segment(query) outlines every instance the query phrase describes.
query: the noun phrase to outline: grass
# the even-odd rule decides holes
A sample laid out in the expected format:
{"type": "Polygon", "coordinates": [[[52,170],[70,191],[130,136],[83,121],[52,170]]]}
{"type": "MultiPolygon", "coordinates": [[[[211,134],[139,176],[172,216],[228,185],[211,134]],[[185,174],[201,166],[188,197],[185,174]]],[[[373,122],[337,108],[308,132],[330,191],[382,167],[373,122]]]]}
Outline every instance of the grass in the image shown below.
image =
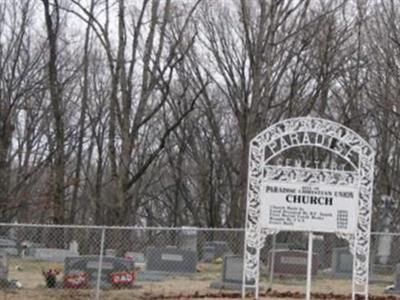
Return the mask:
{"type": "MultiPolygon", "coordinates": [[[[32,300],[36,299],[51,300],[74,300],[93,299],[95,290],[82,290],[48,289],[45,286],[45,282],[41,272],[50,268],[63,269],[63,264],[58,263],[44,262],[18,258],[11,258],[9,262],[9,278],[19,280],[22,284],[24,288],[17,290],[4,290],[0,291],[0,300],[4,299],[11,300],[32,300]]],[[[209,288],[211,281],[220,280],[221,276],[222,264],[198,264],[198,271],[195,275],[186,277],[180,276],[172,277],[165,281],[161,282],[141,282],[142,287],[138,289],[124,290],[115,290],[101,291],[101,299],[112,300],[127,300],[149,298],[155,295],[173,295],[203,293],[217,293],[220,291],[209,288]]],[[[323,274],[313,277],[312,286],[312,292],[319,292],[341,294],[347,295],[351,293],[351,279],[340,279],[330,278],[323,274]]],[[[278,277],[273,280],[272,289],[280,291],[305,292],[305,287],[306,283],[305,278],[293,277],[289,278],[283,277],[278,277]]],[[[385,288],[389,283],[381,282],[371,284],[369,288],[371,293],[377,295],[383,293],[385,288]]],[[[262,275],[260,283],[265,288],[270,286],[266,272],[262,270],[262,275]]],[[[391,281],[392,277],[387,276],[383,279],[391,281]]],[[[57,279],[62,280],[62,274],[60,274],[57,279]]]]}

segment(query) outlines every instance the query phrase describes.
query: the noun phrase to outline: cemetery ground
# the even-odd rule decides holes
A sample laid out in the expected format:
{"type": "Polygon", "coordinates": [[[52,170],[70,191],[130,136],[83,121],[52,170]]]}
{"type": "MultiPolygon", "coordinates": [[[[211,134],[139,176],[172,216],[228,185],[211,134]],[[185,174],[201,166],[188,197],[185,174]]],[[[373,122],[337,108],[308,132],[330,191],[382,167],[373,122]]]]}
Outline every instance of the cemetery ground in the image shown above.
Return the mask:
{"type": "MultiPolygon", "coordinates": [[[[221,264],[203,263],[198,266],[198,272],[191,276],[174,276],[160,282],[138,282],[139,288],[116,290],[101,290],[100,299],[114,300],[143,299],[186,299],[190,298],[215,299],[239,298],[239,291],[217,290],[210,287],[210,283],[220,279],[221,269],[221,264]]],[[[52,268],[62,270],[63,264],[58,263],[42,262],[17,258],[11,258],[9,268],[9,278],[18,280],[23,286],[19,289],[2,289],[0,293],[0,299],[16,300],[35,299],[75,300],[94,299],[95,289],[67,289],[57,288],[51,289],[46,287],[42,274],[42,270],[52,268]]],[[[312,293],[319,293],[349,296],[351,292],[351,279],[337,279],[318,274],[314,279],[312,285],[312,293]]],[[[300,298],[305,291],[305,278],[290,278],[276,277],[271,290],[280,292],[279,299],[300,298]]],[[[370,284],[370,295],[384,295],[384,288],[394,281],[391,276],[381,276],[379,281],[370,284]]],[[[269,287],[268,279],[264,269],[264,275],[261,279],[261,285],[264,289],[269,287]]],[[[62,280],[62,272],[57,279],[62,280]]],[[[264,299],[272,299],[276,297],[269,297],[264,299]]]]}

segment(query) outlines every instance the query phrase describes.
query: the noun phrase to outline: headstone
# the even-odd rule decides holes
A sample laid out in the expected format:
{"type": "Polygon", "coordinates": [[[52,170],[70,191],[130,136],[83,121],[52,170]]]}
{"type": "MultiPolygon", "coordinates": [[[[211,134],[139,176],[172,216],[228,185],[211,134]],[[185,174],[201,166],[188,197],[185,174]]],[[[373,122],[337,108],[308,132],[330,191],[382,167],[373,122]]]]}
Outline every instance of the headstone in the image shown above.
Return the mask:
{"type": "MultiPolygon", "coordinates": [[[[222,272],[221,281],[211,283],[212,288],[222,289],[239,290],[242,288],[243,272],[243,257],[235,255],[229,255],[224,257],[222,272]]],[[[251,284],[248,281],[247,284],[251,284]]]]}
{"type": "Polygon", "coordinates": [[[386,265],[376,264],[371,264],[370,271],[371,271],[370,274],[380,275],[389,276],[393,274],[395,274],[396,269],[396,265],[392,265],[384,264],[386,265]]]}
{"type": "Polygon", "coordinates": [[[38,248],[45,248],[47,247],[43,244],[36,243],[29,241],[25,240],[21,242],[21,257],[23,258],[27,256],[32,256],[31,254],[33,250],[31,249],[38,248]]]}
{"type": "Polygon", "coordinates": [[[21,245],[26,246],[26,248],[30,249],[37,248],[46,248],[46,245],[41,243],[38,243],[27,241],[26,240],[22,242],[21,245]]]}
{"type": "Polygon", "coordinates": [[[79,253],[72,251],[68,249],[48,248],[31,248],[28,253],[27,256],[34,259],[39,260],[55,262],[64,262],[64,260],[68,257],[74,257],[79,256],[79,253]]]}
{"type": "Polygon", "coordinates": [[[239,256],[225,256],[224,258],[223,271],[223,281],[225,282],[240,283],[242,282],[243,272],[243,257],[239,256]]]}
{"type": "Polygon", "coordinates": [[[17,243],[15,240],[3,238],[0,238],[0,250],[4,251],[9,255],[13,256],[17,256],[18,254],[18,248],[17,243]]]}
{"type": "MultiPolygon", "coordinates": [[[[14,227],[14,226],[10,228],[9,233],[9,238],[15,240],[17,240],[17,227],[14,227]]],[[[19,223],[15,222],[13,223],[16,225],[19,223]]]]}
{"type": "Polygon", "coordinates": [[[217,258],[222,258],[226,255],[230,255],[232,253],[227,242],[221,241],[211,241],[209,242],[205,242],[205,243],[202,250],[203,251],[202,256],[202,260],[206,262],[210,262],[216,259],[217,258]]]}
{"type": "Polygon", "coordinates": [[[396,272],[395,287],[396,290],[400,291],[400,264],[397,264],[396,267],[396,272]]]}
{"type": "Polygon", "coordinates": [[[70,242],[69,248],[70,250],[75,252],[78,253],[79,253],[79,245],[77,241],[75,240],[74,240],[70,242]]]}
{"type": "Polygon", "coordinates": [[[278,250],[286,250],[290,249],[290,245],[291,244],[287,243],[276,242],[275,245],[275,249],[278,250]]]}
{"type": "MultiPolygon", "coordinates": [[[[91,287],[95,287],[96,285],[99,267],[99,256],[82,256],[80,257],[67,257],[65,260],[64,271],[65,275],[64,280],[64,287],[68,288],[91,287]]],[[[108,288],[117,286],[124,283],[132,287],[134,276],[134,261],[120,258],[104,256],[102,260],[100,283],[101,288],[108,288]]]]}
{"type": "Polygon", "coordinates": [[[124,258],[129,260],[133,260],[135,264],[135,267],[144,267],[145,265],[145,257],[143,253],[137,252],[126,252],[124,258]]]}
{"type": "Polygon", "coordinates": [[[330,262],[326,263],[326,245],[324,239],[325,238],[321,235],[314,235],[313,244],[313,251],[317,254],[319,263],[320,263],[320,266],[325,267],[327,264],[328,266],[330,262]]]}
{"type": "Polygon", "coordinates": [[[0,282],[3,282],[8,280],[8,266],[9,268],[8,261],[8,253],[5,251],[0,251],[0,282]]]}
{"type": "Polygon", "coordinates": [[[168,245],[166,246],[165,247],[165,248],[170,249],[178,249],[178,247],[174,245],[168,245]]]}
{"type": "Polygon", "coordinates": [[[393,237],[389,234],[381,234],[378,239],[378,244],[377,255],[379,264],[385,265],[388,264],[391,253],[391,246],[393,237]]]}
{"type": "MultiPolygon", "coordinates": [[[[381,197],[379,221],[378,223],[380,232],[384,232],[389,233],[391,228],[391,225],[393,221],[394,217],[393,213],[396,211],[397,206],[397,202],[391,196],[387,195],[382,195],[381,197]]],[[[391,249],[392,242],[393,236],[389,234],[381,234],[378,239],[378,247],[377,252],[378,264],[382,265],[386,265],[390,263],[391,249]]]]}
{"type": "Polygon", "coordinates": [[[387,293],[400,294],[400,264],[397,264],[396,267],[395,281],[393,286],[388,287],[385,289],[385,293],[387,293]]]}
{"type": "MultiPolygon", "coordinates": [[[[306,275],[307,271],[307,259],[308,255],[307,251],[299,250],[275,250],[274,257],[274,275],[306,275]]],[[[315,275],[318,270],[319,261],[317,253],[313,253],[312,260],[312,274],[315,275]]],[[[272,251],[270,251],[269,256],[269,265],[271,266],[272,251]]]]}
{"type": "Polygon", "coordinates": [[[332,275],[336,277],[345,277],[352,276],[353,264],[353,257],[348,248],[335,248],[333,249],[332,258],[332,275]]]}
{"type": "Polygon", "coordinates": [[[114,249],[106,249],[105,252],[105,256],[114,257],[118,256],[116,254],[116,250],[114,249]]]}
{"type": "Polygon", "coordinates": [[[197,231],[194,229],[190,227],[182,227],[182,231],[180,231],[179,236],[179,248],[193,251],[197,252],[197,231]]]}
{"type": "Polygon", "coordinates": [[[194,251],[181,249],[167,248],[158,248],[152,247],[147,249],[146,256],[146,271],[153,271],[171,273],[196,273],[197,257],[197,253],[194,251]]]}

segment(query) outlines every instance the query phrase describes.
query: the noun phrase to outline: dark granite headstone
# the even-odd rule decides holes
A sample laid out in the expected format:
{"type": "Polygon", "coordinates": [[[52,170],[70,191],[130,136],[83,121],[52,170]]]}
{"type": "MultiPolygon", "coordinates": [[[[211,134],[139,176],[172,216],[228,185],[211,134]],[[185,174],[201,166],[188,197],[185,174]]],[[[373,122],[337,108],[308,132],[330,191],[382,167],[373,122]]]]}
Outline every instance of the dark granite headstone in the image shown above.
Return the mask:
{"type": "Polygon", "coordinates": [[[287,243],[276,242],[275,245],[275,250],[286,250],[290,249],[290,245],[291,244],[287,243]]]}
{"type": "Polygon", "coordinates": [[[397,264],[396,266],[396,270],[395,285],[395,290],[399,291],[400,293],[400,264],[397,264]]]}
{"type": "Polygon", "coordinates": [[[9,268],[8,261],[8,254],[6,251],[2,250],[0,252],[0,281],[7,281],[8,279],[8,266],[9,268]]]}
{"type": "Polygon", "coordinates": [[[313,252],[314,252],[318,255],[318,259],[321,266],[324,267],[329,266],[330,261],[326,263],[326,244],[322,235],[316,235],[314,236],[313,245],[313,252]]]}
{"type": "MultiPolygon", "coordinates": [[[[229,255],[224,257],[222,272],[222,276],[221,281],[212,282],[211,285],[212,288],[225,289],[235,290],[239,290],[242,288],[243,274],[243,257],[235,255],[229,255]]],[[[247,282],[247,284],[251,284],[251,282],[247,282]]]]}
{"type": "MultiPolygon", "coordinates": [[[[307,271],[307,258],[308,254],[307,251],[299,250],[275,250],[274,261],[274,270],[273,274],[278,275],[306,275],[307,271]]],[[[316,253],[313,253],[312,262],[312,273],[314,276],[317,272],[319,263],[318,256],[316,253]]],[[[271,265],[271,257],[272,252],[270,250],[269,257],[269,265],[271,265]]]]}
{"type": "Polygon", "coordinates": [[[196,273],[197,257],[197,252],[189,250],[173,248],[158,248],[152,247],[147,249],[146,256],[146,271],[153,271],[171,273],[196,273]]]}
{"type": "Polygon", "coordinates": [[[241,256],[225,256],[224,258],[223,269],[222,278],[223,282],[237,283],[240,284],[242,283],[243,273],[243,257],[241,256]]]}
{"type": "Polygon", "coordinates": [[[336,277],[345,277],[352,276],[353,264],[353,257],[348,248],[335,248],[333,249],[332,258],[332,275],[336,277]]]}
{"type": "Polygon", "coordinates": [[[9,255],[13,256],[17,256],[18,254],[18,248],[17,243],[15,240],[3,238],[0,238],[0,250],[7,253],[9,255]]]}
{"type": "MultiPolygon", "coordinates": [[[[88,287],[95,287],[97,280],[99,265],[99,256],[82,256],[80,257],[67,257],[65,260],[64,272],[65,276],[80,274],[86,274],[88,282],[88,287]]],[[[100,280],[101,278],[100,284],[101,288],[108,288],[113,286],[113,275],[118,274],[124,274],[122,273],[131,274],[134,270],[134,261],[126,259],[104,256],[102,262],[101,275],[100,280]]]]}
{"type": "Polygon", "coordinates": [[[222,258],[226,255],[230,255],[232,253],[227,242],[221,241],[211,241],[209,242],[205,242],[205,243],[202,250],[203,251],[202,260],[206,262],[210,262],[217,258],[222,258]]]}

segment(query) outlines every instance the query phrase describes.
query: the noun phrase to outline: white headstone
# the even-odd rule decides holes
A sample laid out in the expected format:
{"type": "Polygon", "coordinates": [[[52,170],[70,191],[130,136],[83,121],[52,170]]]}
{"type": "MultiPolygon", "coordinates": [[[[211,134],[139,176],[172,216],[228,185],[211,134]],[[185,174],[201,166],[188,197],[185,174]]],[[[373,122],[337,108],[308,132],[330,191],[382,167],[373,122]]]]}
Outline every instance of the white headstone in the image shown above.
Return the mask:
{"type": "Polygon", "coordinates": [[[392,236],[388,234],[389,235],[385,235],[383,234],[379,236],[378,249],[378,254],[377,252],[378,259],[380,264],[386,265],[389,261],[390,253],[391,255],[391,250],[392,236]]]}
{"type": "Polygon", "coordinates": [[[79,245],[77,241],[75,240],[74,240],[70,242],[69,249],[72,251],[79,253],[79,245]]]}
{"type": "Polygon", "coordinates": [[[193,251],[197,251],[197,231],[192,227],[182,227],[182,231],[180,231],[180,240],[179,244],[181,249],[184,249],[193,251]]]}

